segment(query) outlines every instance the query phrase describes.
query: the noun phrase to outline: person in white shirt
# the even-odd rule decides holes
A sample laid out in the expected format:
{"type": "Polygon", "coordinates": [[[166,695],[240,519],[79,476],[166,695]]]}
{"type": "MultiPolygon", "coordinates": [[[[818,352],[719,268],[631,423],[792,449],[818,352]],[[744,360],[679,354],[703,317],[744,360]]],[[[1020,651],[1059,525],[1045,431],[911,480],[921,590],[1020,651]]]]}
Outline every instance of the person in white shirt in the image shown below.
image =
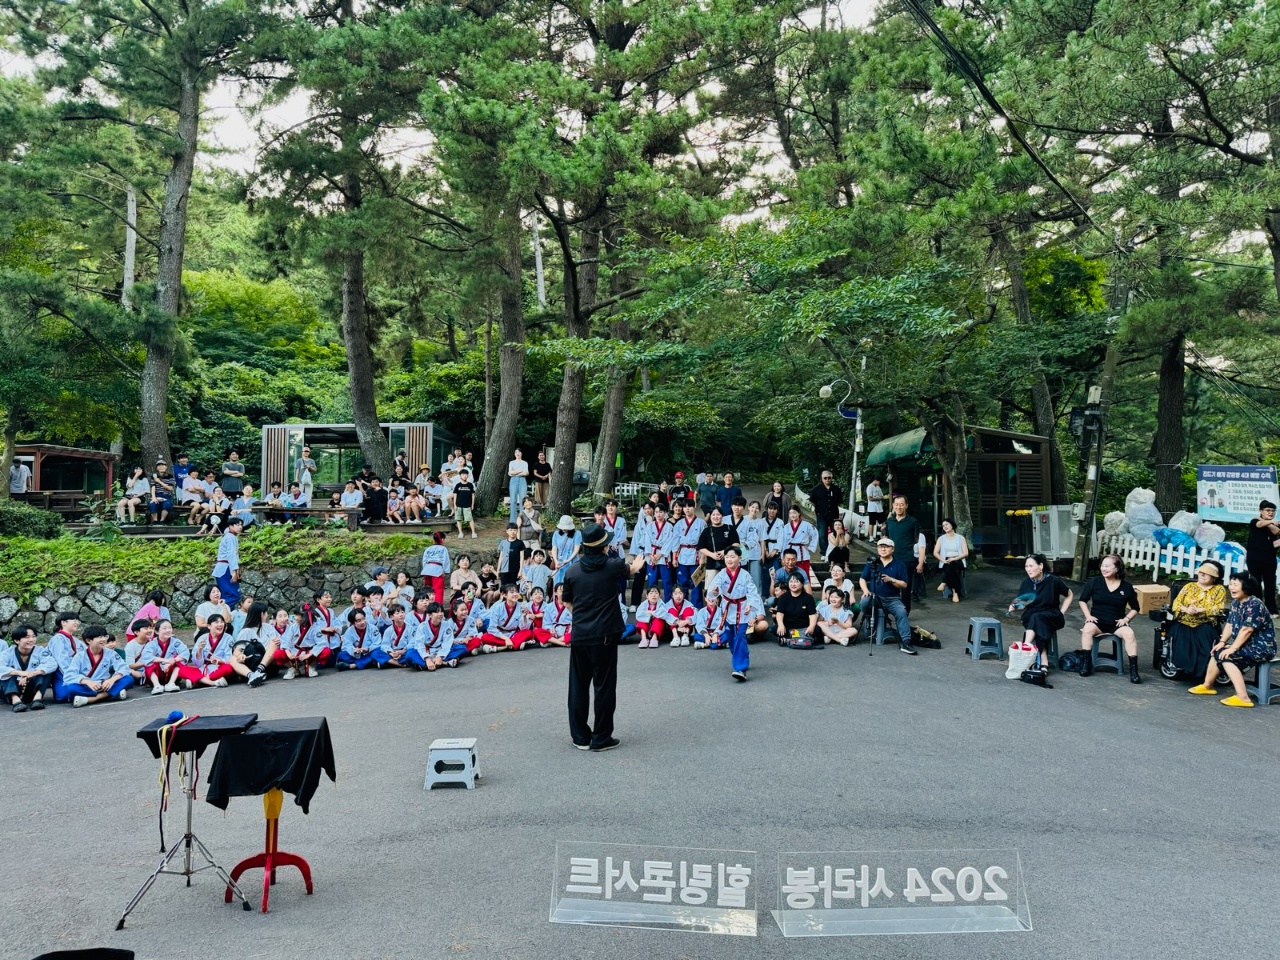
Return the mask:
{"type": "Polygon", "coordinates": [[[528,488],[529,464],[523,458],[522,451],[518,448],[514,450],[513,459],[508,466],[510,507],[508,521],[515,524],[528,488]]]}
{"type": "Polygon", "coordinates": [[[32,472],[24,462],[12,461],[9,473],[9,489],[11,494],[24,494],[30,491],[32,472]]]}
{"type": "Polygon", "coordinates": [[[131,476],[126,483],[123,497],[117,502],[116,509],[117,521],[124,523],[126,510],[130,522],[136,522],[136,511],[138,507],[148,503],[150,499],[151,485],[143,467],[140,465],[135,467],[131,476]]]}
{"type": "Polygon", "coordinates": [[[879,537],[880,527],[884,518],[884,508],[883,491],[877,478],[872,478],[866,489],[866,506],[868,521],[868,539],[873,541],[879,537]]]}

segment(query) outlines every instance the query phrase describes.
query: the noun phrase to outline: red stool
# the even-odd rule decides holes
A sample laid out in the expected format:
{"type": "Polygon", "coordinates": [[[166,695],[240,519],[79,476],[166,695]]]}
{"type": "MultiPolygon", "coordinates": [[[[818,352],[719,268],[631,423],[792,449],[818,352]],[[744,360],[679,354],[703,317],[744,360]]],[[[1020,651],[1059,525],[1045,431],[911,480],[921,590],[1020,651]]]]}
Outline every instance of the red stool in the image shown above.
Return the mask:
{"type": "MultiPolygon", "coordinates": [[[[298,868],[302,875],[308,896],[314,892],[309,864],[302,856],[278,850],[278,822],[282,807],[284,793],[279,789],[271,789],[263,797],[263,804],[266,821],[265,850],[237,864],[230,872],[231,880],[236,882],[244,872],[250,869],[264,869],[262,912],[267,913],[270,887],[276,882],[276,869],[281,866],[292,866],[298,868]]],[[[224,894],[224,902],[231,903],[232,891],[229,885],[224,894]]]]}

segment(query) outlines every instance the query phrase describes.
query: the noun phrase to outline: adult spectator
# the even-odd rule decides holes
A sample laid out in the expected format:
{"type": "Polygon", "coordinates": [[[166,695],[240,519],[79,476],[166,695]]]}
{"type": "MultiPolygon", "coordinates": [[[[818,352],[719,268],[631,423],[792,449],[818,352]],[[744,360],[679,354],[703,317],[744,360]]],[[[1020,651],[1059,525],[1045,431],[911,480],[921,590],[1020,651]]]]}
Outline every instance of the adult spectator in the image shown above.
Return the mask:
{"type": "Polygon", "coordinates": [[[850,560],[850,547],[851,537],[847,528],[842,520],[837,519],[832,523],[825,555],[830,564],[837,564],[848,567],[850,560]]]}
{"type": "Polygon", "coordinates": [[[796,549],[787,546],[782,552],[780,565],[773,573],[773,584],[787,588],[790,576],[794,573],[798,573],[805,579],[805,592],[812,593],[811,581],[806,572],[799,568],[797,562],[798,555],[796,549]]]}
{"type": "Polygon", "coordinates": [[[1245,687],[1243,671],[1275,659],[1277,649],[1273,620],[1259,597],[1260,585],[1251,575],[1237,572],[1230,579],[1231,606],[1219,642],[1215,644],[1203,683],[1189,689],[1190,693],[1203,695],[1216,694],[1215,682],[1223,671],[1234,687],[1234,694],[1219,701],[1226,706],[1249,708],[1254,706],[1245,687]]]}
{"type": "Polygon", "coordinates": [[[368,483],[368,489],[365,493],[364,505],[364,522],[371,525],[378,525],[386,520],[388,496],[380,478],[373,475],[368,483]]]}
{"type": "Polygon", "coordinates": [[[1170,626],[1173,664],[1182,672],[1191,676],[1203,676],[1211,659],[1210,652],[1219,636],[1220,624],[1226,613],[1228,602],[1226,589],[1222,583],[1223,568],[1217,561],[1207,560],[1198,567],[1196,580],[1183,586],[1173,601],[1174,620],[1170,626]]]}
{"type": "Polygon", "coordinates": [[[297,482],[309,506],[313,496],[314,481],[318,468],[316,460],[312,456],[310,445],[304,445],[300,456],[295,460],[293,481],[297,482]]]}
{"type": "Polygon", "coordinates": [[[414,484],[419,490],[425,494],[427,487],[431,482],[430,466],[426,463],[421,463],[419,472],[414,479],[414,484]]]}
{"type": "Polygon", "coordinates": [[[868,539],[877,539],[884,519],[884,494],[878,478],[874,476],[866,488],[866,506],[868,521],[868,539]]]}
{"type": "Polygon", "coordinates": [[[189,457],[187,453],[183,452],[178,455],[173,466],[173,472],[176,485],[180,491],[183,487],[184,482],[193,469],[189,461],[189,457]]]}
{"type": "Polygon", "coordinates": [[[463,538],[463,524],[470,524],[471,538],[476,540],[477,536],[473,515],[474,502],[476,487],[471,481],[469,471],[464,467],[459,473],[459,478],[453,489],[452,493],[454,508],[454,517],[457,528],[459,540],[463,538]]]}
{"type": "MultiPolygon", "coordinates": [[[[894,546],[893,558],[902,562],[908,568],[909,580],[923,576],[925,556],[923,551],[917,549],[922,532],[916,519],[907,514],[907,498],[900,494],[893,497],[892,506],[892,514],[885,520],[885,536],[893,542],[894,546]]],[[[911,592],[910,588],[904,598],[909,611],[911,592]]]]}
{"type": "Polygon", "coordinates": [[[699,508],[705,517],[709,517],[711,511],[714,506],[715,508],[718,488],[715,476],[710,470],[698,475],[701,479],[697,482],[696,494],[699,508]]]}
{"type": "Polygon", "coordinates": [[[149,506],[149,514],[155,517],[159,523],[166,521],[173,506],[175,490],[175,482],[172,474],[163,459],[156,462],[156,468],[151,477],[151,498],[149,506]]]}
{"type": "Polygon", "coordinates": [[[917,655],[917,650],[911,643],[911,630],[906,606],[902,598],[909,588],[909,574],[906,564],[895,558],[896,548],[895,542],[886,536],[876,541],[877,555],[864,566],[859,582],[862,593],[860,606],[864,614],[870,609],[878,609],[881,615],[886,614],[893,616],[896,630],[900,639],[900,651],[910,655],[917,655]]]}
{"type": "Polygon", "coordinates": [[[400,449],[395,457],[393,469],[398,466],[405,472],[406,476],[409,468],[409,463],[406,449],[400,449]]]}
{"type": "Polygon", "coordinates": [[[11,494],[24,494],[31,491],[32,472],[25,462],[14,460],[11,464],[9,475],[9,489],[11,494]]]}
{"type": "MultiPolygon", "coordinates": [[[[572,740],[577,749],[602,752],[619,746],[620,741],[613,736],[613,720],[616,707],[617,650],[625,625],[618,599],[618,582],[625,579],[630,571],[626,563],[604,553],[612,538],[602,526],[593,523],[583,534],[583,558],[570,568],[564,579],[562,600],[571,609],[573,624],[568,697],[569,723],[572,740]],[[595,725],[589,723],[590,699],[594,695],[595,725]]],[[[638,557],[633,569],[638,570],[643,563],[643,557],[638,557]]]]}
{"type": "Polygon", "coordinates": [[[246,470],[244,464],[239,461],[239,451],[233,449],[228,452],[227,460],[222,464],[221,471],[222,478],[220,485],[224,493],[233,498],[242,492],[246,470]]]}
{"type": "Polygon", "coordinates": [[[826,555],[829,530],[834,522],[841,517],[842,497],[841,489],[833,483],[833,476],[829,470],[823,470],[819,482],[808,494],[815,513],[815,524],[818,534],[818,554],[826,555]]]}
{"type": "Polygon", "coordinates": [[[365,463],[357,474],[352,477],[352,481],[358,490],[367,497],[368,494],[372,487],[372,481],[375,477],[369,464],[365,463]]]}
{"type": "Polygon", "coordinates": [[[817,606],[802,572],[797,571],[787,577],[787,592],[776,599],[773,609],[777,633],[780,643],[785,643],[788,638],[807,640],[811,647],[814,643],[817,620],[817,606]]]}
{"type": "Polygon", "coordinates": [[[251,483],[246,483],[240,495],[232,501],[232,516],[238,517],[242,520],[244,528],[247,529],[259,521],[252,508],[257,502],[257,498],[254,494],[254,489],[251,483]]]}
{"type": "Polygon", "coordinates": [[[509,523],[516,523],[523,500],[527,493],[529,472],[529,463],[525,461],[521,450],[517,447],[513,453],[513,458],[508,464],[509,487],[509,523]]]}
{"type": "Polygon", "coordinates": [[[131,475],[124,485],[124,495],[118,502],[116,506],[116,513],[118,521],[123,523],[127,511],[129,522],[136,522],[136,512],[138,507],[143,506],[149,503],[151,490],[151,483],[145,473],[145,468],[138,464],[133,470],[131,475]]]}
{"type": "Polygon", "coordinates": [[[736,485],[734,475],[730,472],[726,472],[723,478],[723,483],[716,491],[716,503],[720,508],[722,516],[726,518],[731,515],[732,505],[735,499],[743,497],[742,489],[736,485]]]}
{"type": "Polygon", "coordinates": [[[1259,515],[1251,522],[1246,543],[1246,563],[1248,571],[1261,586],[1262,597],[1268,611],[1273,614],[1277,613],[1276,585],[1277,579],[1276,547],[1280,545],[1280,526],[1275,522],[1277,505],[1264,499],[1259,505],[1259,515]]]}
{"type": "Polygon", "coordinates": [[[199,470],[188,465],[186,475],[178,481],[175,473],[175,481],[178,485],[177,500],[180,505],[189,508],[187,521],[188,525],[197,525],[204,511],[203,506],[209,495],[201,478],[199,470]]]}
{"type": "Polygon", "coordinates": [[[550,479],[552,470],[547,458],[545,451],[539,451],[537,458],[531,469],[531,473],[535,487],[535,502],[539,508],[545,507],[548,500],[550,479]]]}
{"type": "Polygon", "coordinates": [[[792,502],[790,497],[785,491],[782,481],[774,480],[771,489],[764,502],[766,514],[770,505],[776,507],[777,517],[785,522],[788,517],[792,502]]]}
{"type": "Polygon", "coordinates": [[[672,506],[680,505],[682,500],[692,500],[694,492],[692,488],[685,482],[685,474],[680,471],[676,471],[674,475],[675,483],[671,485],[668,491],[669,501],[672,506]]]}
{"type": "Polygon", "coordinates": [[[1123,640],[1129,664],[1131,683],[1141,683],[1137,665],[1137,638],[1130,624],[1137,615],[1140,605],[1134,587],[1124,579],[1123,561],[1118,555],[1110,554],[1100,560],[1100,575],[1093,577],[1084,587],[1079,599],[1079,607],[1086,621],[1080,632],[1084,655],[1079,672],[1083,678],[1092,675],[1092,649],[1095,638],[1104,634],[1113,634],[1123,640]]]}
{"type": "Polygon", "coordinates": [[[1021,603],[1021,620],[1025,630],[1024,641],[1034,643],[1040,653],[1038,659],[1045,670],[1049,667],[1047,655],[1052,647],[1052,635],[1065,625],[1065,612],[1069,609],[1073,596],[1072,591],[1063,581],[1048,570],[1048,560],[1044,554],[1031,554],[1024,561],[1025,577],[1019,589],[1019,596],[1008,609],[1013,613],[1021,603]]]}
{"type": "Polygon", "coordinates": [[[830,575],[823,584],[823,590],[824,594],[832,588],[839,590],[845,594],[846,600],[850,605],[854,600],[854,582],[847,577],[845,565],[833,562],[830,567],[830,575]]]}
{"type": "Polygon", "coordinates": [[[552,567],[555,572],[553,581],[554,585],[561,584],[570,566],[577,561],[582,548],[582,535],[577,529],[572,515],[561,515],[552,538],[552,567]]]}
{"type": "Polygon", "coordinates": [[[966,538],[957,531],[954,521],[950,518],[943,518],[941,526],[942,532],[935,542],[933,555],[940,565],[942,580],[937,590],[944,593],[944,597],[949,596],[953,603],[959,603],[966,560],[969,552],[966,538]]]}

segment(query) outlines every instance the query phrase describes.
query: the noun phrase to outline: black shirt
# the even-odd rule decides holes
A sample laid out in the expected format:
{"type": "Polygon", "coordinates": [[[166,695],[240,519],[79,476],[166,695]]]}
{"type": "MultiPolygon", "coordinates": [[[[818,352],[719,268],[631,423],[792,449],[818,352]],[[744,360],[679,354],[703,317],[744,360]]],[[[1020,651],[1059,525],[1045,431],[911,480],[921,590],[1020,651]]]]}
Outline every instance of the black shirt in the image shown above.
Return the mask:
{"type": "Polygon", "coordinates": [[[1118,621],[1125,616],[1126,607],[1132,608],[1136,612],[1139,608],[1139,601],[1133,586],[1126,581],[1121,580],[1117,589],[1112,592],[1108,587],[1105,579],[1100,575],[1094,577],[1086,584],[1079,598],[1081,602],[1088,604],[1091,615],[1101,621],[1118,621]]]}
{"type": "Polygon", "coordinates": [[[531,466],[531,474],[536,482],[548,482],[551,475],[552,469],[550,463],[536,462],[531,466]]]}
{"type": "Polygon", "coordinates": [[[1246,553],[1250,556],[1262,559],[1274,556],[1273,542],[1276,537],[1271,527],[1261,527],[1257,526],[1258,517],[1250,521],[1249,533],[1246,542],[1246,553]]]}
{"type": "Polygon", "coordinates": [[[917,520],[908,514],[899,520],[891,514],[885,522],[885,534],[894,541],[894,559],[899,560],[910,567],[914,567],[918,562],[915,556],[914,551],[920,535],[920,529],[917,520]]]}
{"type": "MultiPolygon", "coordinates": [[[[716,552],[722,551],[730,545],[739,543],[739,537],[736,529],[723,522],[719,527],[709,524],[700,536],[698,548],[716,552]]],[[[708,558],[705,562],[707,571],[724,569],[725,565],[723,561],[708,558]]]]}
{"type": "Polygon", "coordinates": [[[816,616],[817,611],[816,602],[811,595],[802,591],[797,597],[789,592],[776,600],[775,610],[782,615],[784,629],[788,631],[795,630],[807,631],[809,627],[810,616],[816,616]]]}
{"type": "Polygon", "coordinates": [[[1061,611],[1060,601],[1070,592],[1065,582],[1055,575],[1046,573],[1038,583],[1025,576],[1019,590],[1019,595],[1034,593],[1036,597],[1024,607],[1024,612],[1049,611],[1061,611]]]}
{"type": "Polygon", "coordinates": [[[563,582],[563,601],[572,605],[573,629],[573,644],[578,645],[600,645],[608,641],[617,642],[625,627],[619,602],[618,581],[630,574],[624,561],[595,553],[586,553],[579,562],[570,567],[563,582]]]}
{"type": "Polygon", "coordinates": [[[692,491],[690,487],[682,483],[671,486],[668,491],[668,495],[670,503],[675,503],[682,500],[692,499],[692,491]]]}
{"type": "Polygon", "coordinates": [[[460,482],[453,487],[453,492],[455,499],[455,506],[461,508],[470,508],[473,506],[475,491],[476,489],[474,483],[468,482],[460,482]]]}
{"type": "Polygon", "coordinates": [[[839,488],[833,484],[829,486],[821,482],[809,492],[809,497],[814,509],[816,518],[830,522],[839,518],[841,505],[843,497],[839,488]]]}

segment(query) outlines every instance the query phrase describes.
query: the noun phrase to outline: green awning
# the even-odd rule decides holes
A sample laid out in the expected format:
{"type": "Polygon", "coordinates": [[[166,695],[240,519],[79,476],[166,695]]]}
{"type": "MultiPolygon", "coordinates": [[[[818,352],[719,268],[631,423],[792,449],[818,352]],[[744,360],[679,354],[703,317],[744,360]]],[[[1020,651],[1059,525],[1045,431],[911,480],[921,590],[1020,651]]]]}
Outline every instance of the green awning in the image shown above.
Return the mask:
{"type": "Polygon", "coordinates": [[[923,454],[932,453],[933,449],[925,428],[918,428],[883,440],[872,449],[867,460],[868,467],[908,460],[915,461],[923,454]]]}

